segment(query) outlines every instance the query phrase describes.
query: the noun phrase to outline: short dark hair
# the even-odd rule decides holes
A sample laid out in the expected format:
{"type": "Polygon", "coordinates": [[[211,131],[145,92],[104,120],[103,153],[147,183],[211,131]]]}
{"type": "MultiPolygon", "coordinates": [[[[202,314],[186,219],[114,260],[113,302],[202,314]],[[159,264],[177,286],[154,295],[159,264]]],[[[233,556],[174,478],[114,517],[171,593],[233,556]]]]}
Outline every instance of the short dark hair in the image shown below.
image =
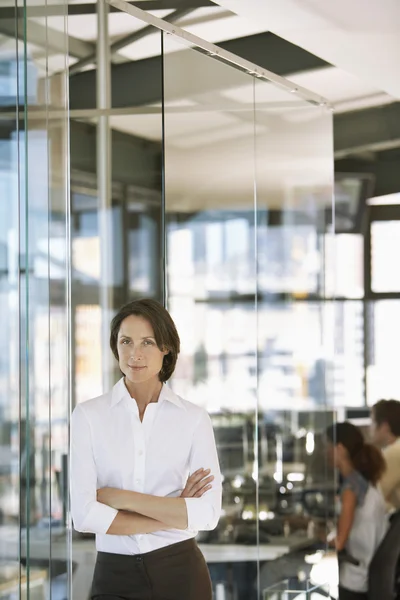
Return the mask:
{"type": "Polygon", "coordinates": [[[382,399],[375,404],[372,408],[372,414],[375,421],[378,426],[379,426],[386,422],[393,436],[400,437],[400,401],[393,399],[382,399]]]}
{"type": "Polygon", "coordinates": [[[117,343],[119,330],[124,319],[132,315],[140,316],[146,319],[152,326],[157,345],[160,350],[169,350],[168,354],[164,358],[162,368],[159,374],[159,378],[162,383],[168,381],[174,372],[180,348],[180,339],[174,322],[168,311],[164,308],[162,304],[152,299],[140,299],[128,303],[121,307],[111,322],[110,347],[116,359],[119,360],[117,343]]]}

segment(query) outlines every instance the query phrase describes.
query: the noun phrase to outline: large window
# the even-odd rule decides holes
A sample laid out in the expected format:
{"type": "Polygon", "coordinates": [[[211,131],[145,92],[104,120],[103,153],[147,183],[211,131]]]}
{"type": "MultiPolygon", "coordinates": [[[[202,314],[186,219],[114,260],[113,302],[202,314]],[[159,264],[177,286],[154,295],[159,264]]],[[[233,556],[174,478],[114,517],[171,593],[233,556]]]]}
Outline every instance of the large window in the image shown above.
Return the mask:
{"type": "Polygon", "coordinates": [[[399,350],[400,328],[400,287],[399,270],[396,266],[397,257],[399,252],[400,216],[399,194],[372,200],[369,210],[368,229],[366,236],[367,259],[366,264],[366,279],[367,283],[366,298],[366,345],[367,403],[372,405],[381,398],[400,398],[400,387],[398,383],[396,360],[399,350]]]}

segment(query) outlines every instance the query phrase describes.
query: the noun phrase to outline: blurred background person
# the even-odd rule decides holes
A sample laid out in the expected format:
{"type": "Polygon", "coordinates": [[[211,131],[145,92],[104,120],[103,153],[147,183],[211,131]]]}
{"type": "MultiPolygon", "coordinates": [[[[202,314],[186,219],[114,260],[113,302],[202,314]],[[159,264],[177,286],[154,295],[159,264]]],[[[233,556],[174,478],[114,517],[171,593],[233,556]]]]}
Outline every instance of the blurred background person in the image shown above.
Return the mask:
{"type": "Polygon", "coordinates": [[[335,467],[340,473],[342,482],[340,492],[340,513],[338,519],[335,545],[339,555],[345,553],[357,560],[358,564],[353,564],[347,561],[340,561],[339,576],[339,600],[367,600],[369,566],[377,548],[383,539],[387,528],[386,509],[384,499],[377,485],[385,469],[385,463],[381,452],[371,444],[366,443],[360,430],[348,421],[330,426],[327,431],[329,457],[335,467]]]}
{"type": "Polygon", "coordinates": [[[381,400],[373,406],[371,415],[372,423],[372,438],[374,443],[382,449],[386,464],[386,469],[380,481],[380,486],[386,501],[391,509],[400,510],[400,402],[391,398],[390,400],[381,400]]]}

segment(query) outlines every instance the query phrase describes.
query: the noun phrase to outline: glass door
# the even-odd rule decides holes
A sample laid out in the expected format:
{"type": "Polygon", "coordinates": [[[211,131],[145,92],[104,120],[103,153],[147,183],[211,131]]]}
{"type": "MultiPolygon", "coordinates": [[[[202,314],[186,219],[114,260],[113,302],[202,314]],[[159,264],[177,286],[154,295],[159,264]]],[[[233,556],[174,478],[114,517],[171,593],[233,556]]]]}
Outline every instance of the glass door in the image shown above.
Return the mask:
{"type": "Polygon", "coordinates": [[[34,593],[55,597],[67,597],[70,577],[67,472],[69,405],[69,213],[68,128],[66,7],[57,2],[58,25],[56,49],[49,41],[54,33],[49,23],[54,7],[48,3],[36,3],[35,8],[17,2],[1,6],[0,49],[0,184],[1,188],[0,249],[1,340],[0,432],[1,463],[0,486],[0,542],[2,591],[12,597],[33,597],[34,593]]]}

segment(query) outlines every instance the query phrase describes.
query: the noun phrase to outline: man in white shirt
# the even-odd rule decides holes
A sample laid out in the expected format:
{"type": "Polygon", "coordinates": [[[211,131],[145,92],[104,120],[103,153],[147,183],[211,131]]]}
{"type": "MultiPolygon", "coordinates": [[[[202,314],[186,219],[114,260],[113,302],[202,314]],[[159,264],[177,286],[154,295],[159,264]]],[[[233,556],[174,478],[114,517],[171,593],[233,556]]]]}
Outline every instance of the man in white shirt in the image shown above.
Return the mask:
{"type": "Polygon", "coordinates": [[[71,417],[71,509],[74,525],[78,531],[95,533],[98,555],[93,582],[92,600],[129,600],[149,598],[153,600],[211,600],[211,585],[206,564],[194,540],[197,531],[215,529],[221,510],[222,482],[211,421],[205,410],[177,396],[165,383],[173,373],[179,351],[179,337],[170,315],[160,304],[152,300],[138,300],[130,303],[121,309],[112,322],[110,344],[124,377],[106,394],[78,405],[71,417]]]}
{"type": "Polygon", "coordinates": [[[380,481],[380,486],[387,503],[396,510],[400,510],[400,402],[391,398],[390,400],[381,400],[373,406],[371,415],[372,419],[372,435],[374,443],[381,447],[383,452],[386,463],[386,470],[380,481]]]}
{"type": "Polygon", "coordinates": [[[381,400],[373,406],[371,412],[372,424],[371,428],[373,441],[381,448],[386,462],[386,470],[380,480],[380,486],[387,504],[387,510],[391,513],[390,520],[390,525],[385,537],[373,559],[370,567],[369,582],[369,597],[386,599],[393,596],[394,590],[394,580],[397,581],[400,570],[398,563],[398,543],[400,532],[400,401],[392,400],[381,400]]]}

